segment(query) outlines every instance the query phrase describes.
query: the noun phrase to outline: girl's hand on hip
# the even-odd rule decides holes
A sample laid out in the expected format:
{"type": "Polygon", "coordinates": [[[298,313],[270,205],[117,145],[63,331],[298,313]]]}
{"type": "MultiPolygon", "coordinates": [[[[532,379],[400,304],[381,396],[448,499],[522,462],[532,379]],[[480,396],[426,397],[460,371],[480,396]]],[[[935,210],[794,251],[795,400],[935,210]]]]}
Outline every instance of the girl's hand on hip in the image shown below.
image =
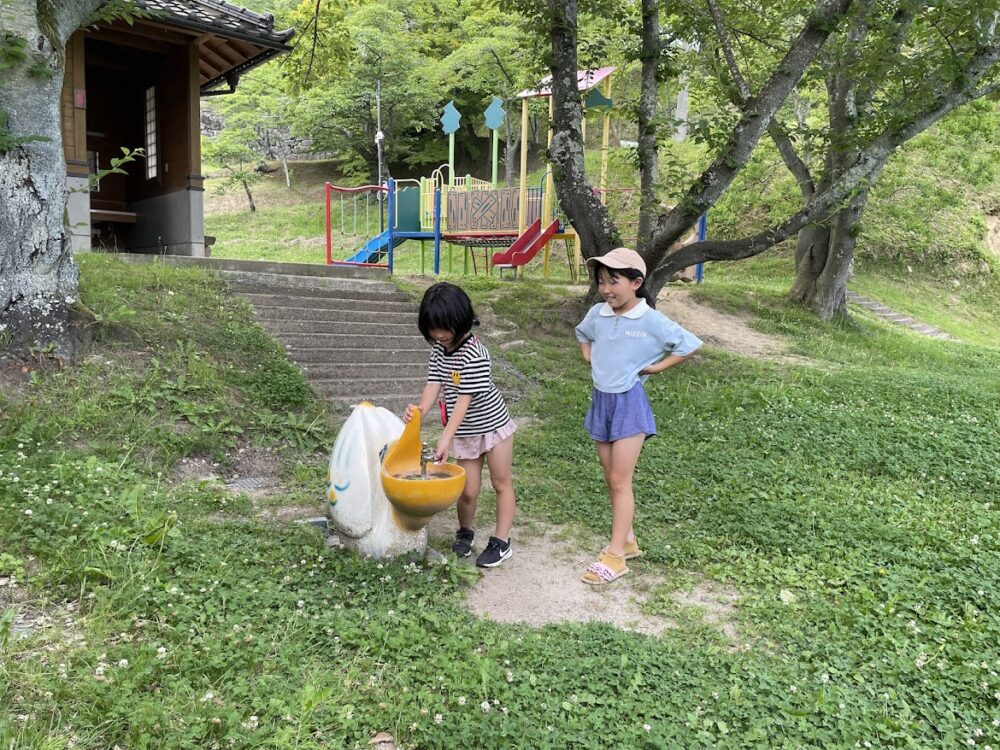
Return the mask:
{"type": "Polygon", "coordinates": [[[452,439],[447,437],[442,436],[438,442],[435,451],[435,463],[442,463],[446,461],[449,455],[452,439]]]}
{"type": "Polygon", "coordinates": [[[415,413],[418,411],[419,407],[414,404],[408,404],[405,409],[403,416],[404,423],[407,423],[411,421],[415,413]]]}

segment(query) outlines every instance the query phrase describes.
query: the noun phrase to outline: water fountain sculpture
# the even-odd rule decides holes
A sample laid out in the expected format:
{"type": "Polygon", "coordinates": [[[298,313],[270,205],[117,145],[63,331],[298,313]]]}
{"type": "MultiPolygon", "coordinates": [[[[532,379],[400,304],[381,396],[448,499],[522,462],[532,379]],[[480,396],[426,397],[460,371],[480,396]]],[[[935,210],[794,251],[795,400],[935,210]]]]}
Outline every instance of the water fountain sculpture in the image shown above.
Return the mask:
{"type": "Polygon", "coordinates": [[[363,401],[355,407],[337,437],[330,458],[327,492],[327,515],[345,547],[367,557],[387,558],[413,551],[425,551],[427,542],[427,525],[433,516],[456,502],[465,484],[465,471],[456,464],[432,464],[432,453],[420,442],[420,418],[419,413],[406,425],[392,412],[363,401]]]}

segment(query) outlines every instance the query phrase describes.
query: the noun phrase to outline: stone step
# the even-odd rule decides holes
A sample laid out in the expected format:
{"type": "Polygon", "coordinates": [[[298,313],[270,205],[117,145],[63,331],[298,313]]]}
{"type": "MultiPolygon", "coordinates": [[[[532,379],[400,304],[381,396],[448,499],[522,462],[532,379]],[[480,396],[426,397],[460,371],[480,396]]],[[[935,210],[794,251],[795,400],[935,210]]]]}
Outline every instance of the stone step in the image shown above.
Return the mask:
{"type": "Polygon", "coordinates": [[[368,400],[376,406],[385,408],[397,415],[402,416],[407,405],[419,401],[419,393],[410,396],[383,394],[374,394],[365,399],[356,398],[349,396],[326,396],[327,400],[333,404],[339,409],[346,410],[363,400],[368,400]]]}
{"type": "Polygon", "coordinates": [[[265,329],[274,334],[348,334],[363,335],[373,338],[379,338],[383,336],[407,336],[418,341],[422,341],[414,323],[359,322],[339,320],[277,320],[257,319],[265,329]]]}
{"type": "Polygon", "coordinates": [[[272,286],[293,289],[307,288],[320,290],[343,291],[366,291],[372,293],[399,293],[392,282],[362,278],[327,277],[304,275],[257,273],[241,271],[221,271],[219,275],[235,288],[272,286]]]}
{"type": "Polygon", "coordinates": [[[392,379],[379,377],[366,379],[310,379],[310,383],[316,391],[329,398],[353,398],[359,401],[364,399],[373,400],[375,394],[400,398],[407,398],[414,402],[418,400],[426,383],[426,377],[413,377],[392,379]]]}
{"type": "Polygon", "coordinates": [[[421,348],[401,348],[389,349],[381,347],[353,348],[338,347],[292,348],[286,347],[287,356],[302,365],[354,362],[360,364],[388,362],[421,363],[426,368],[429,355],[429,347],[421,348]]]}
{"type": "Polygon", "coordinates": [[[412,302],[380,297],[359,296],[346,292],[339,293],[333,292],[323,296],[313,296],[305,294],[259,294],[253,291],[241,291],[240,294],[257,310],[288,307],[305,308],[320,310],[334,310],[351,309],[363,311],[410,312],[415,316],[419,307],[412,302]]]}
{"type": "Polygon", "coordinates": [[[338,321],[342,322],[394,324],[407,325],[416,330],[418,315],[416,310],[410,312],[366,311],[347,308],[334,310],[328,309],[317,309],[306,307],[254,307],[258,321],[306,321],[329,322],[338,321]]]}
{"type": "Polygon", "coordinates": [[[344,380],[374,382],[388,382],[418,378],[426,382],[427,370],[427,362],[398,362],[364,363],[342,362],[338,364],[317,363],[301,364],[301,368],[312,384],[317,385],[321,382],[330,382],[344,380]]]}
{"type": "Polygon", "coordinates": [[[241,293],[252,294],[273,294],[286,298],[300,296],[314,297],[351,298],[370,299],[378,301],[410,301],[408,297],[397,290],[391,285],[373,282],[360,282],[356,280],[344,280],[334,279],[324,284],[317,284],[310,278],[298,283],[282,283],[281,279],[273,281],[258,280],[242,281],[227,280],[231,290],[241,293]]]}
{"type": "Polygon", "coordinates": [[[343,349],[372,348],[380,351],[413,349],[418,348],[422,345],[426,346],[426,342],[418,335],[381,335],[377,337],[357,333],[345,334],[325,332],[321,333],[282,333],[278,340],[288,348],[322,348],[324,344],[343,349]]]}

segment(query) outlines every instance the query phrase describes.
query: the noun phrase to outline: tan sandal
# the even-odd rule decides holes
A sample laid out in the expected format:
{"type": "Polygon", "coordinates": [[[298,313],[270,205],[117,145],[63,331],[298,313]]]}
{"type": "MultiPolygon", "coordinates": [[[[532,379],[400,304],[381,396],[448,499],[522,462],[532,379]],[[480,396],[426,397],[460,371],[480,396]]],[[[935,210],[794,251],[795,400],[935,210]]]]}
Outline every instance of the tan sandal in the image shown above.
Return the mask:
{"type": "Polygon", "coordinates": [[[608,584],[630,572],[625,563],[625,555],[614,555],[605,550],[598,554],[598,560],[588,567],[581,579],[585,584],[598,586],[608,584]]]}
{"type": "MultiPolygon", "coordinates": [[[[645,554],[639,547],[637,540],[636,538],[631,541],[626,541],[623,548],[624,552],[624,559],[629,560],[641,557],[645,554]]],[[[606,546],[603,550],[604,552],[608,552],[608,547],[606,546]]]]}

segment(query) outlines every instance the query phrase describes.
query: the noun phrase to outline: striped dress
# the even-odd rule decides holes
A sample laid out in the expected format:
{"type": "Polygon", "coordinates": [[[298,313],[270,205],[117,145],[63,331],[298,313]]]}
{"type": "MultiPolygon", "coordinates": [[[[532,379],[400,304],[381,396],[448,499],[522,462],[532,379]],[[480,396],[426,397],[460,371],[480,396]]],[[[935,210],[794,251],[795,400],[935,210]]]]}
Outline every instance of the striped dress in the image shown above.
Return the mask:
{"type": "Polygon", "coordinates": [[[472,400],[464,418],[456,433],[456,437],[469,437],[491,433],[508,424],[511,418],[503,398],[492,379],[491,359],[488,350],[476,336],[470,336],[463,341],[455,351],[448,353],[440,343],[433,343],[429,361],[428,382],[441,383],[443,396],[449,420],[453,412],[459,395],[472,395],[472,400]]]}

